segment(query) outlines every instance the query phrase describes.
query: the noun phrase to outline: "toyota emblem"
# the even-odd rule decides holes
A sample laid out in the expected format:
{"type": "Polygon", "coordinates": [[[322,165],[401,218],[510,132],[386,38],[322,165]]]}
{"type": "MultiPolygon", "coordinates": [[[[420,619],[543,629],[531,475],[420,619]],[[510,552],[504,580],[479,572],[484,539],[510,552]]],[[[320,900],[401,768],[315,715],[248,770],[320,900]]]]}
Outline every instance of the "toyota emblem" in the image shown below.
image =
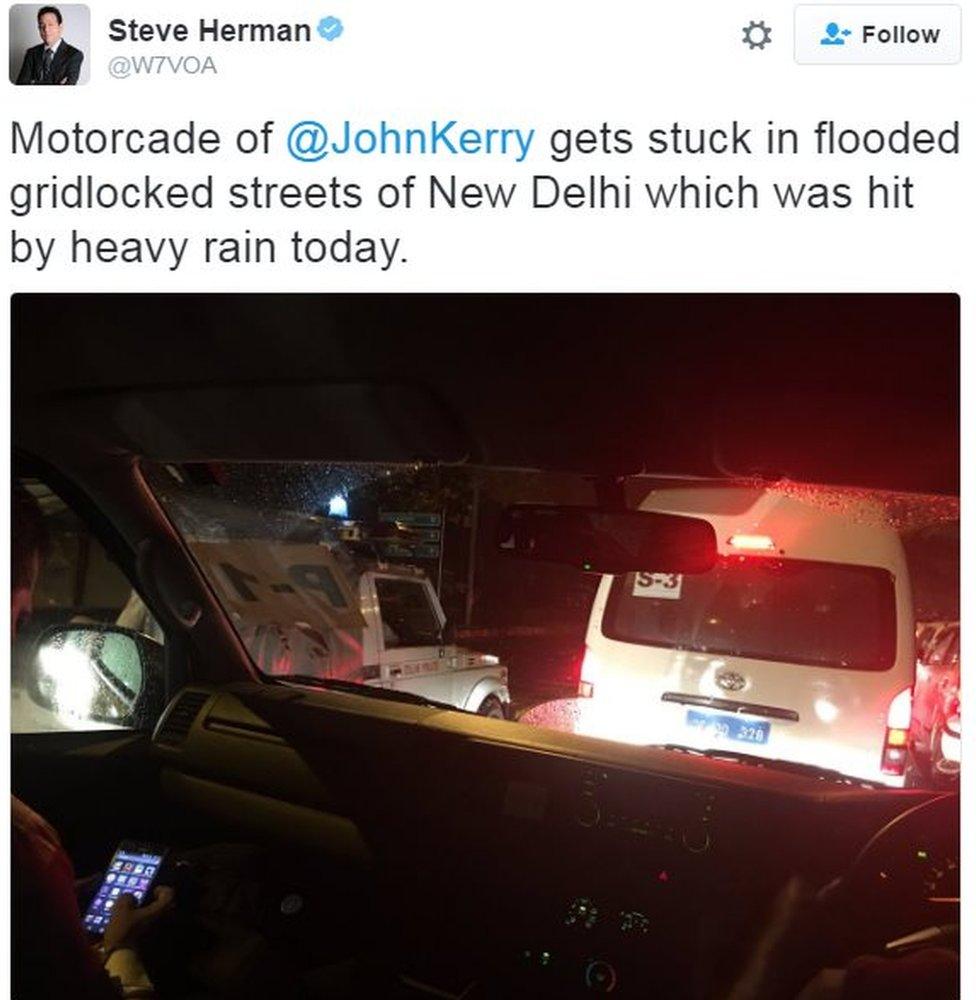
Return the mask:
{"type": "Polygon", "coordinates": [[[734,692],[741,691],[746,685],[746,679],[739,673],[732,671],[724,671],[717,674],[716,681],[718,687],[727,692],[734,692]]]}

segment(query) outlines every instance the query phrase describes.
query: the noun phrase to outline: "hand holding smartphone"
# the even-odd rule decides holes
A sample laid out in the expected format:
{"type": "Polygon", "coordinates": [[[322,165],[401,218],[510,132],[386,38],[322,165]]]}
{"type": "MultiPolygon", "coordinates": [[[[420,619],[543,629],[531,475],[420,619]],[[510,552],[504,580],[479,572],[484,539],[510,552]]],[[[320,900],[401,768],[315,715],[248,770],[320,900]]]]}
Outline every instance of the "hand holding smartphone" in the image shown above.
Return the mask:
{"type": "Polygon", "coordinates": [[[101,936],[110,921],[115,907],[122,896],[130,895],[135,898],[137,905],[141,905],[151,894],[166,855],[166,849],[160,846],[132,841],[122,841],[113,856],[103,879],[83,918],[85,929],[94,935],[101,936]]]}

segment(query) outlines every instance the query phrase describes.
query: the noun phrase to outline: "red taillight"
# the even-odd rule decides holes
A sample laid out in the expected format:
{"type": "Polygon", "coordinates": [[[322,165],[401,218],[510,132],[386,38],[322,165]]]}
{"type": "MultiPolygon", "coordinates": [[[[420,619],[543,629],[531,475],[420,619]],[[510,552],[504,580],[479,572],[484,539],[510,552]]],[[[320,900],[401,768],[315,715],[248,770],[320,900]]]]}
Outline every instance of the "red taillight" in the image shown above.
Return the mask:
{"type": "Polygon", "coordinates": [[[883,774],[898,776],[904,775],[907,762],[907,749],[886,746],[883,754],[881,770],[883,774]]]}
{"type": "Polygon", "coordinates": [[[887,726],[881,764],[882,773],[897,776],[904,775],[907,763],[909,734],[912,712],[912,688],[906,688],[897,694],[891,701],[887,715],[887,726]]]}
{"type": "Polygon", "coordinates": [[[598,670],[598,662],[591,649],[587,648],[584,654],[581,666],[580,677],[578,688],[578,694],[580,697],[589,698],[593,697],[594,687],[598,670]]]}

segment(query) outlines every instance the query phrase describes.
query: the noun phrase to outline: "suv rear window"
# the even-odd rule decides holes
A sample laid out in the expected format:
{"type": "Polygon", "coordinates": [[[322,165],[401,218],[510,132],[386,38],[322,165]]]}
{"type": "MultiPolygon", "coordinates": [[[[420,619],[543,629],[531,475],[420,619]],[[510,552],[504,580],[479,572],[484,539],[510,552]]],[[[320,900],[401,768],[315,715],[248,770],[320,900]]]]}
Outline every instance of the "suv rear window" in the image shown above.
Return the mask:
{"type": "Polygon", "coordinates": [[[604,635],[625,642],[806,665],[882,672],[892,666],[896,655],[896,600],[892,574],[882,568],[801,560],[737,557],[722,557],[713,569],[703,574],[681,576],[641,573],[615,577],[603,622],[604,635]]]}

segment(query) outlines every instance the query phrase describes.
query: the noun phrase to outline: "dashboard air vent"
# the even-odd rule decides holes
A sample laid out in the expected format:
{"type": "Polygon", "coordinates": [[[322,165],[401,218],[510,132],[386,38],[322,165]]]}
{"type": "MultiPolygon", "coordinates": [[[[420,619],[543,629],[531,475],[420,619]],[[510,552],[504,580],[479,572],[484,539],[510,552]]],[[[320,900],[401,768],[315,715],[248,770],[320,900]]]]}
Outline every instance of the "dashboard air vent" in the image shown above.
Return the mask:
{"type": "Polygon", "coordinates": [[[185,739],[202,707],[210,697],[210,693],[206,691],[191,690],[180,693],[175,703],[165,716],[155,735],[154,742],[172,746],[179,745],[185,739]]]}

